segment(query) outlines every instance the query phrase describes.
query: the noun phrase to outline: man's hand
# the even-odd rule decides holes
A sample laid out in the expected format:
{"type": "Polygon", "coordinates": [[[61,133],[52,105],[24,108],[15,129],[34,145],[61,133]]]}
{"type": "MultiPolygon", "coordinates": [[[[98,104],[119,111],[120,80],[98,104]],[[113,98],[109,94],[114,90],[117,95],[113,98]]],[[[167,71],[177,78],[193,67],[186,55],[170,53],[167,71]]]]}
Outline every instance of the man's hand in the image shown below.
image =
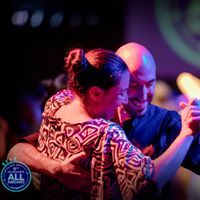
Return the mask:
{"type": "Polygon", "coordinates": [[[69,158],[64,160],[65,161],[58,161],[57,164],[58,164],[57,167],[54,168],[54,177],[60,180],[60,181],[66,185],[71,188],[85,192],[89,192],[91,188],[91,176],[90,172],[80,167],[80,161],[85,158],[86,154],[83,152],[81,152],[81,153],[73,155],[69,158]]]}

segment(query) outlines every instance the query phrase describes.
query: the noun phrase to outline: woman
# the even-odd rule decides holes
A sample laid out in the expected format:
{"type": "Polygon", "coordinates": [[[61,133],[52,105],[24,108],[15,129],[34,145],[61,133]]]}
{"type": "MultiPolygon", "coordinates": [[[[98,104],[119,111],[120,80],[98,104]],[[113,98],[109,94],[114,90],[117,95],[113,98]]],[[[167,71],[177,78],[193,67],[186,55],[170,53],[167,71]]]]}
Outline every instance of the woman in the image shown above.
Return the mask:
{"type": "Polygon", "coordinates": [[[81,49],[72,49],[65,58],[65,62],[66,70],[69,75],[68,80],[68,86],[70,90],[61,90],[49,99],[46,104],[45,109],[42,116],[43,118],[40,130],[38,150],[48,157],[54,160],[64,161],[69,159],[73,156],[82,152],[86,152],[85,158],[81,160],[79,164],[81,168],[91,172],[91,187],[88,192],[77,191],[63,185],[58,181],[47,176],[42,178],[41,189],[44,194],[44,199],[134,199],[143,191],[152,190],[153,181],[158,189],[162,187],[175,173],[183,159],[193,139],[192,132],[193,123],[197,118],[192,117],[192,106],[187,108],[183,113],[183,128],[181,133],[167,151],[161,156],[153,161],[149,157],[142,155],[141,151],[132,145],[127,139],[123,130],[115,123],[109,121],[115,109],[122,104],[127,103],[127,91],[129,84],[129,73],[126,65],[122,59],[112,52],[104,49],[95,49],[86,53],[81,49]]]}

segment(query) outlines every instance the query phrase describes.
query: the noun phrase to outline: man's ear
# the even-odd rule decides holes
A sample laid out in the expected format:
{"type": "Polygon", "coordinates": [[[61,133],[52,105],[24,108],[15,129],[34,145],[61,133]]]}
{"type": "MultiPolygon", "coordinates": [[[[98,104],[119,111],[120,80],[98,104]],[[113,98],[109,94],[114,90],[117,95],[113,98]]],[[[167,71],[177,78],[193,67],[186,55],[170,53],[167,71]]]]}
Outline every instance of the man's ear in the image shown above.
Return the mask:
{"type": "Polygon", "coordinates": [[[92,86],[89,90],[89,92],[88,90],[90,98],[94,101],[98,101],[102,100],[104,92],[105,91],[101,88],[96,86],[92,86]]]}

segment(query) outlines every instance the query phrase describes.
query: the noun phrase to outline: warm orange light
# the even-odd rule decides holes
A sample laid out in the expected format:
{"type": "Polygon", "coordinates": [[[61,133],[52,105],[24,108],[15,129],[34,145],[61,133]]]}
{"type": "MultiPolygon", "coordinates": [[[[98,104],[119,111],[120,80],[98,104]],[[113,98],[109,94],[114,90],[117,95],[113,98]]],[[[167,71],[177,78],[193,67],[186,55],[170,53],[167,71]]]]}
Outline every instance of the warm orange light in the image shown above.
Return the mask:
{"type": "Polygon", "coordinates": [[[200,79],[193,75],[189,73],[185,72],[184,72],[180,74],[179,75],[177,78],[177,84],[180,90],[186,97],[190,99],[191,98],[200,98],[200,79]]]}

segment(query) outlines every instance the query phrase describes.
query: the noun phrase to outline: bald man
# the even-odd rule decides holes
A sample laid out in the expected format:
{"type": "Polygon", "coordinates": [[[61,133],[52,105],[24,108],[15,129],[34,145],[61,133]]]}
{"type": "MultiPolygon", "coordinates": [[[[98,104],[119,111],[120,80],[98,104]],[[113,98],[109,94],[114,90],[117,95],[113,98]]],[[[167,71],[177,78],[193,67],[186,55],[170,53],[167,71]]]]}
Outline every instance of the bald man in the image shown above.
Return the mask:
{"type": "MultiPolygon", "coordinates": [[[[180,115],[175,111],[170,111],[151,104],[154,95],[156,80],[156,67],[154,59],[151,53],[143,46],[137,43],[132,43],[132,42],[124,45],[118,49],[116,53],[125,61],[128,66],[131,75],[128,93],[129,100],[128,104],[118,108],[117,118],[115,120],[122,125],[129,140],[136,146],[141,149],[143,153],[154,159],[161,155],[170,145],[178,135],[181,129],[181,122],[180,115]]],[[[200,148],[198,135],[183,161],[182,166],[200,175],[200,148]]],[[[165,188],[161,196],[161,199],[167,199],[169,189],[165,188]]]]}
{"type": "MultiPolygon", "coordinates": [[[[151,104],[151,102],[154,96],[156,80],[156,67],[154,59],[151,53],[143,46],[137,43],[130,42],[124,45],[119,48],[116,52],[127,64],[131,75],[129,88],[128,91],[128,96],[129,100],[128,104],[123,106],[118,109],[118,122],[123,126],[125,120],[129,119],[127,124],[130,126],[124,127],[127,135],[129,139],[143,150],[146,148],[149,150],[145,152],[154,158],[157,157],[166,150],[179,133],[181,128],[181,122],[180,115],[175,111],[170,111],[151,104]]],[[[199,153],[195,158],[194,155],[191,157],[186,157],[185,161],[183,165],[188,168],[199,174],[200,174],[200,159],[197,159],[200,153],[200,148],[199,153]]],[[[196,138],[196,142],[198,145],[198,141],[196,138]]]]}
{"type": "MultiPolygon", "coordinates": [[[[119,48],[116,52],[125,61],[128,66],[131,76],[129,89],[128,91],[129,103],[119,108],[116,113],[115,120],[123,126],[129,140],[136,146],[142,150],[144,154],[151,156],[153,159],[156,158],[164,152],[178,135],[181,129],[181,120],[179,115],[177,112],[164,109],[151,104],[153,98],[156,81],[156,67],[152,54],[143,46],[136,43],[128,43],[119,48]]],[[[45,158],[45,162],[51,164],[51,170],[45,167],[43,158],[34,147],[28,144],[24,144],[20,143],[12,149],[8,155],[8,157],[18,156],[16,157],[31,167],[31,169],[53,175],[57,173],[54,167],[58,164],[52,162],[45,158]],[[26,158],[24,152],[26,148],[26,158]]],[[[198,140],[195,140],[182,165],[200,175],[200,152],[198,142],[198,140]]],[[[60,175],[64,171],[66,174],[68,171],[67,166],[66,169],[56,168],[56,169],[61,169],[60,175]]],[[[162,195],[160,199],[164,199],[167,195],[162,195]]],[[[59,177],[64,179],[64,175],[59,177]]],[[[71,172],[73,167],[71,164],[71,172]]]]}
{"type": "Polygon", "coordinates": [[[129,43],[119,48],[116,53],[125,61],[128,66],[131,76],[130,86],[128,92],[129,98],[129,102],[126,107],[126,110],[133,116],[140,116],[145,114],[147,110],[149,104],[152,100],[153,99],[156,80],[156,68],[154,60],[151,54],[146,48],[141,45],[134,43],[129,43]]]}

